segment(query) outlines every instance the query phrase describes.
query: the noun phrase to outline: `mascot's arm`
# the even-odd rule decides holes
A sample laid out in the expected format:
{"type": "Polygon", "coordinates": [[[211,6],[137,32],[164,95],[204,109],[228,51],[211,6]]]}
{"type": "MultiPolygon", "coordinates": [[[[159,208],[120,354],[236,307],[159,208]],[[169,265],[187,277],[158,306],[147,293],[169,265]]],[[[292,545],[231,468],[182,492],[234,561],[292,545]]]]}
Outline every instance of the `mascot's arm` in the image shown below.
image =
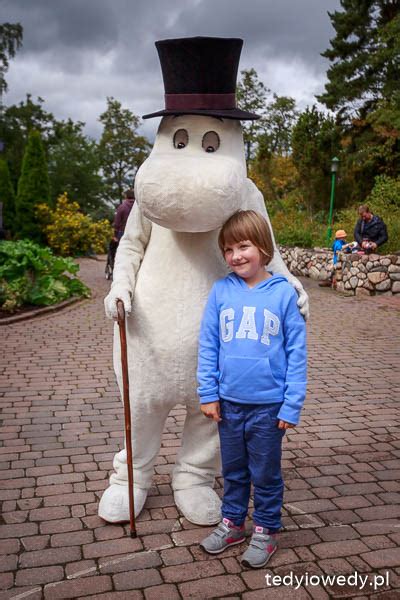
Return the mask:
{"type": "Polygon", "coordinates": [[[274,248],[274,256],[267,268],[274,273],[279,273],[285,276],[295,289],[298,294],[298,299],[297,303],[301,313],[306,320],[309,315],[309,305],[308,296],[299,280],[290,273],[280,254],[276,244],[273,231],[262,194],[251,180],[247,178],[246,185],[246,189],[245,208],[249,210],[254,210],[262,214],[268,222],[272,237],[274,248]]]}
{"type": "Polygon", "coordinates": [[[127,222],[124,234],[119,244],[116,256],[113,274],[113,281],[110,292],[104,301],[106,314],[109,318],[117,319],[116,301],[119,299],[123,301],[126,314],[130,314],[131,310],[131,304],[136,282],[136,277],[148,242],[151,234],[152,223],[142,215],[138,205],[135,203],[132,209],[127,222]]]}

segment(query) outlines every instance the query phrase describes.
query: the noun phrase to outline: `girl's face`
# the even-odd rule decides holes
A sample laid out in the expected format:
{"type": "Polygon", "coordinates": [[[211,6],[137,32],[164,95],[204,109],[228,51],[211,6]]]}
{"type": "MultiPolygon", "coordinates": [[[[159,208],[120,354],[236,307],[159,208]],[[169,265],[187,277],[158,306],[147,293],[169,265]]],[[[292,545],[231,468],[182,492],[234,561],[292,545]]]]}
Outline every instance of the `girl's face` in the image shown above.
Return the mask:
{"type": "Polygon", "coordinates": [[[240,277],[251,287],[268,278],[269,276],[265,269],[262,252],[250,241],[246,240],[238,242],[225,244],[224,249],[224,257],[228,265],[234,273],[240,277]]]}

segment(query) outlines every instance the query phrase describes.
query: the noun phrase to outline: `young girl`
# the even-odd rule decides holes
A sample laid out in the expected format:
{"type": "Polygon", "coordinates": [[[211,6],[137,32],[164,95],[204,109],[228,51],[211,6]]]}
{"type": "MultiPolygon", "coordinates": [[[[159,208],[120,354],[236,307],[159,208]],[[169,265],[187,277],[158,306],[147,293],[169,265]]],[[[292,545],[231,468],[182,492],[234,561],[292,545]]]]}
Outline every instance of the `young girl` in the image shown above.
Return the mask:
{"type": "Polygon", "coordinates": [[[202,321],[199,345],[198,380],[201,409],[205,416],[218,422],[224,482],[221,524],[199,544],[209,553],[216,554],[230,546],[245,541],[244,522],[247,514],[251,482],[254,487],[253,533],[249,546],[241,559],[243,565],[258,568],[264,566],[277,548],[276,534],[281,527],[281,513],[284,487],[281,472],[281,445],[285,430],[297,424],[306,393],[306,334],[304,321],[298,310],[296,293],[285,277],[270,273],[264,268],[273,257],[273,245],[268,224],[262,216],[254,211],[238,211],[224,224],[219,236],[219,246],[232,273],[215,283],[210,293],[202,321]]]}

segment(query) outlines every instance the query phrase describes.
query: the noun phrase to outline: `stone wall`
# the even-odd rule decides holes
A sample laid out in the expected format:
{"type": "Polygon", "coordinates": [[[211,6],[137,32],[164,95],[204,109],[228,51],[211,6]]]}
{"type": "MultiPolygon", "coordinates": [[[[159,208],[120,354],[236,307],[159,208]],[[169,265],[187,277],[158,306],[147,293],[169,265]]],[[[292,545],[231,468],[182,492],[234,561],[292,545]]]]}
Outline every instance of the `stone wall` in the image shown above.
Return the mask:
{"type": "MultiPolygon", "coordinates": [[[[337,291],[351,295],[366,295],[383,294],[390,295],[400,293],[400,255],[383,255],[373,254],[367,255],[339,253],[339,260],[336,266],[335,278],[337,291]]],[[[318,280],[326,280],[331,274],[333,267],[333,251],[318,248],[312,249],[281,247],[280,251],[283,259],[293,275],[302,275],[318,280]]]]}

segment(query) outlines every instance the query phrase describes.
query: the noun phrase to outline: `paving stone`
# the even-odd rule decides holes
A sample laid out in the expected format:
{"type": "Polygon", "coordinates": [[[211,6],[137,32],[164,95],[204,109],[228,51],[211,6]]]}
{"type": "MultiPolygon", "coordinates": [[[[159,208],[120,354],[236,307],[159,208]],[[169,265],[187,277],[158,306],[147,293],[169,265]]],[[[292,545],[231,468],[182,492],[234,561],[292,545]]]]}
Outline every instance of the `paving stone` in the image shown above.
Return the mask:
{"type": "Polygon", "coordinates": [[[136,570],[136,571],[120,573],[113,576],[114,584],[116,591],[151,587],[163,583],[160,575],[156,569],[150,568],[152,569],[136,570]]]}
{"type": "Polygon", "coordinates": [[[38,585],[42,585],[57,581],[61,581],[64,577],[64,570],[62,566],[52,566],[50,567],[29,568],[23,569],[19,569],[16,574],[16,580],[15,582],[16,586],[38,585]]]}
{"type": "Polygon", "coordinates": [[[44,587],[44,596],[45,600],[50,600],[73,599],[84,597],[96,593],[105,592],[112,589],[112,584],[110,576],[98,576],[61,582],[57,584],[51,584],[44,587]]]}
{"type": "Polygon", "coordinates": [[[400,566],[400,547],[395,548],[382,548],[378,550],[361,554],[361,558],[367,562],[371,567],[376,568],[391,567],[396,566],[396,567],[400,566]]]}
{"type": "Polygon", "coordinates": [[[231,593],[239,593],[244,591],[245,587],[241,579],[235,575],[225,575],[221,576],[216,576],[212,578],[183,583],[178,586],[180,592],[183,598],[188,599],[200,599],[217,598],[226,595],[227,590],[231,593]]]}

